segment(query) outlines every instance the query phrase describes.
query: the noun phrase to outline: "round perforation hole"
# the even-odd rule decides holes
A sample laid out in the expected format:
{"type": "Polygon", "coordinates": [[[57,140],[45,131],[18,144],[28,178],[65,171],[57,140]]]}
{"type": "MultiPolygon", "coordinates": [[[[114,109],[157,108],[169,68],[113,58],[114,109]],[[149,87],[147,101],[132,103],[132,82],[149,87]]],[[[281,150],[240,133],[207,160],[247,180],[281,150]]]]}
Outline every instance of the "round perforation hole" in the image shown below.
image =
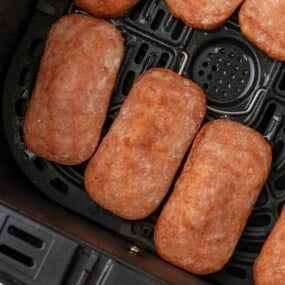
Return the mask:
{"type": "Polygon", "coordinates": [[[232,105],[244,99],[248,94],[249,89],[253,86],[255,79],[255,64],[254,57],[251,53],[250,49],[235,40],[225,39],[225,41],[209,42],[205,44],[194,54],[190,72],[190,77],[202,87],[207,95],[208,100],[214,103],[232,105]]]}

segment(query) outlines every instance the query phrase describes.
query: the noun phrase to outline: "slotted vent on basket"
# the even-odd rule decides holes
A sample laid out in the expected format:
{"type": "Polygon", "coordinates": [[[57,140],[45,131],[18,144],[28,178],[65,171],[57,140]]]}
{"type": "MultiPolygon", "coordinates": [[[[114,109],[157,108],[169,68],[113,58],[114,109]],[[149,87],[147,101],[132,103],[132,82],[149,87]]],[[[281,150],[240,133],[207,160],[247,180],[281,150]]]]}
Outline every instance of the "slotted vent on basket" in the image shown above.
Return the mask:
{"type": "Polygon", "coordinates": [[[284,96],[285,94],[285,65],[284,65],[281,71],[280,75],[277,79],[276,82],[275,89],[277,93],[277,94],[282,95],[284,96]]]}
{"type": "Polygon", "coordinates": [[[185,35],[192,29],[181,21],[175,18],[169,11],[166,5],[163,1],[140,1],[128,14],[126,18],[127,21],[130,22],[138,28],[152,34],[154,33],[160,40],[172,43],[180,42],[185,40],[185,35]]]}

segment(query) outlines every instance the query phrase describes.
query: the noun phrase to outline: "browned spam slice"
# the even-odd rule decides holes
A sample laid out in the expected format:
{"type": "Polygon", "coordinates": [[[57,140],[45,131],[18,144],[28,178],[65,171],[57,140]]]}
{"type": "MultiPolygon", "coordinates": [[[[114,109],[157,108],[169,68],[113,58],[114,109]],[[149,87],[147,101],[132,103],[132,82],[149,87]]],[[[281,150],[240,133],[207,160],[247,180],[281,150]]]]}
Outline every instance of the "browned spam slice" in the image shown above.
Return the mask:
{"type": "Polygon", "coordinates": [[[246,0],[243,4],[239,12],[239,22],[242,33],[255,45],[261,50],[273,59],[284,61],[285,59],[285,0],[246,0]]]}
{"type": "Polygon", "coordinates": [[[112,18],[121,16],[122,15],[132,8],[139,0],[119,0],[121,1],[115,0],[74,0],[75,4],[82,9],[96,17],[108,18],[112,18]]]}
{"type": "Polygon", "coordinates": [[[104,20],[77,14],[71,14],[61,18],[52,26],[47,39],[45,49],[41,61],[38,75],[26,115],[24,125],[24,140],[28,148],[35,154],[49,160],[68,165],[78,164],[86,160],[93,154],[101,134],[101,130],[105,119],[109,101],[112,92],[123,55],[123,39],[120,32],[111,24],[104,20]]]}
{"type": "Polygon", "coordinates": [[[222,25],[234,12],[243,0],[166,0],[166,3],[170,10],[173,15],[187,24],[193,27],[198,29],[209,30],[214,29],[222,25]]]}
{"type": "Polygon", "coordinates": [[[232,255],[239,238],[270,170],[271,162],[271,151],[270,147],[263,137],[256,131],[239,123],[221,119],[205,124],[198,133],[194,141],[189,155],[181,173],[175,185],[174,190],[162,211],[155,228],[154,235],[155,246],[159,255],[164,259],[175,265],[193,273],[200,274],[212,273],[221,269],[232,255]]]}
{"type": "Polygon", "coordinates": [[[255,285],[283,285],[285,281],[285,269],[284,265],[285,247],[285,207],[283,207],[281,214],[276,223],[270,234],[264,244],[262,248],[261,252],[255,261],[253,271],[254,275],[254,279],[255,285]]]}
{"type": "Polygon", "coordinates": [[[94,155],[88,164],[85,175],[85,184],[87,192],[93,200],[104,208],[121,217],[132,220],[144,218],[153,212],[159,205],[167,192],[184,155],[200,125],[204,117],[206,109],[206,102],[204,94],[198,86],[188,79],[182,77],[172,71],[162,68],[154,68],[141,75],[136,81],[129,94],[125,100],[116,119],[94,155]]]}

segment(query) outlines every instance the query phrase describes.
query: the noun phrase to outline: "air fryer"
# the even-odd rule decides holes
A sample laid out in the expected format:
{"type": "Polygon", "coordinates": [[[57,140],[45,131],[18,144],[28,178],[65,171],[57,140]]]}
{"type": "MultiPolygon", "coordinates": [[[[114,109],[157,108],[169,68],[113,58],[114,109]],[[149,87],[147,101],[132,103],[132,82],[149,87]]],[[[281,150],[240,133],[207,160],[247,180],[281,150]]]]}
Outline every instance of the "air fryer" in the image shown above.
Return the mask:
{"type": "Polygon", "coordinates": [[[285,106],[285,66],[280,62],[272,60],[247,41],[240,31],[235,13],[221,28],[207,32],[191,28],[172,16],[163,0],[142,0],[130,11],[121,17],[109,20],[121,30],[125,39],[125,54],[110,104],[102,135],[106,134],[136,77],[153,66],[165,67],[181,73],[198,83],[207,96],[208,107],[206,120],[226,118],[244,123],[259,131],[271,144],[273,152],[273,162],[271,172],[244,230],[233,256],[223,269],[217,273],[204,276],[195,276],[162,260],[157,256],[153,242],[153,230],[160,210],[145,219],[137,221],[128,221],[118,217],[101,208],[86,195],[83,182],[83,175],[86,165],[68,166],[53,163],[36,156],[27,149],[23,140],[23,121],[36,77],[48,30],[56,19],[67,13],[85,13],[69,0],[3,1],[0,5],[1,70],[2,112],[0,175],[1,187],[0,202],[0,280],[6,284],[199,284],[253,284],[252,265],[264,241],[274,224],[285,198],[285,130],[284,126],[285,106]]]}

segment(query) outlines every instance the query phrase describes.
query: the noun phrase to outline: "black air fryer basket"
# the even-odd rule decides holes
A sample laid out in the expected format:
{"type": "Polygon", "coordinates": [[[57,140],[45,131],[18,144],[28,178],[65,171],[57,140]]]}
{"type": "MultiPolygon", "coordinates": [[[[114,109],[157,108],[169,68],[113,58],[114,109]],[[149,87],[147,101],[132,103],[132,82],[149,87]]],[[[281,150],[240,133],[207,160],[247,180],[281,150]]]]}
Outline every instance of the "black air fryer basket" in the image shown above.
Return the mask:
{"type": "MultiPolygon", "coordinates": [[[[175,19],[162,0],[143,0],[128,13],[122,17],[111,21],[122,31],[125,38],[125,57],[118,76],[103,132],[104,135],[115,117],[122,102],[127,95],[136,77],[151,67],[157,66],[164,67],[177,71],[183,69],[182,75],[190,78],[199,84],[207,95],[208,107],[207,120],[224,117],[244,123],[256,129],[264,135],[271,144],[273,151],[273,164],[270,176],[257,202],[233,256],[223,270],[205,277],[218,284],[252,284],[252,264],[269,232],[273,226],[285,199],[285,65],[266,56],[246,40],[240,31],[236,15],[232,16],[225,25],[213,31],[207,32],[194,29],[175,19]]],[[[153,228],[160,210],[146,219],[132,222],[124,220],[106,211],[94,203],[86,194],[83,183],[84,164],[76,166],[66,166],[50,162],[36,156],[25,147],[22,134],[23,121],[36,77],[48,30],[53,22],[62,15],[68,13],[84,13],[68,0],[50,1],[38,1],[35,12],[12,61],[6,80],[3,102],[3,119],[7,139],[15,159],[26,176],[44,193],[54,201],[98,223],[116,233],[121,237],[129,240],[141,248],[155,253],[152,237],[153,228]]]]}

